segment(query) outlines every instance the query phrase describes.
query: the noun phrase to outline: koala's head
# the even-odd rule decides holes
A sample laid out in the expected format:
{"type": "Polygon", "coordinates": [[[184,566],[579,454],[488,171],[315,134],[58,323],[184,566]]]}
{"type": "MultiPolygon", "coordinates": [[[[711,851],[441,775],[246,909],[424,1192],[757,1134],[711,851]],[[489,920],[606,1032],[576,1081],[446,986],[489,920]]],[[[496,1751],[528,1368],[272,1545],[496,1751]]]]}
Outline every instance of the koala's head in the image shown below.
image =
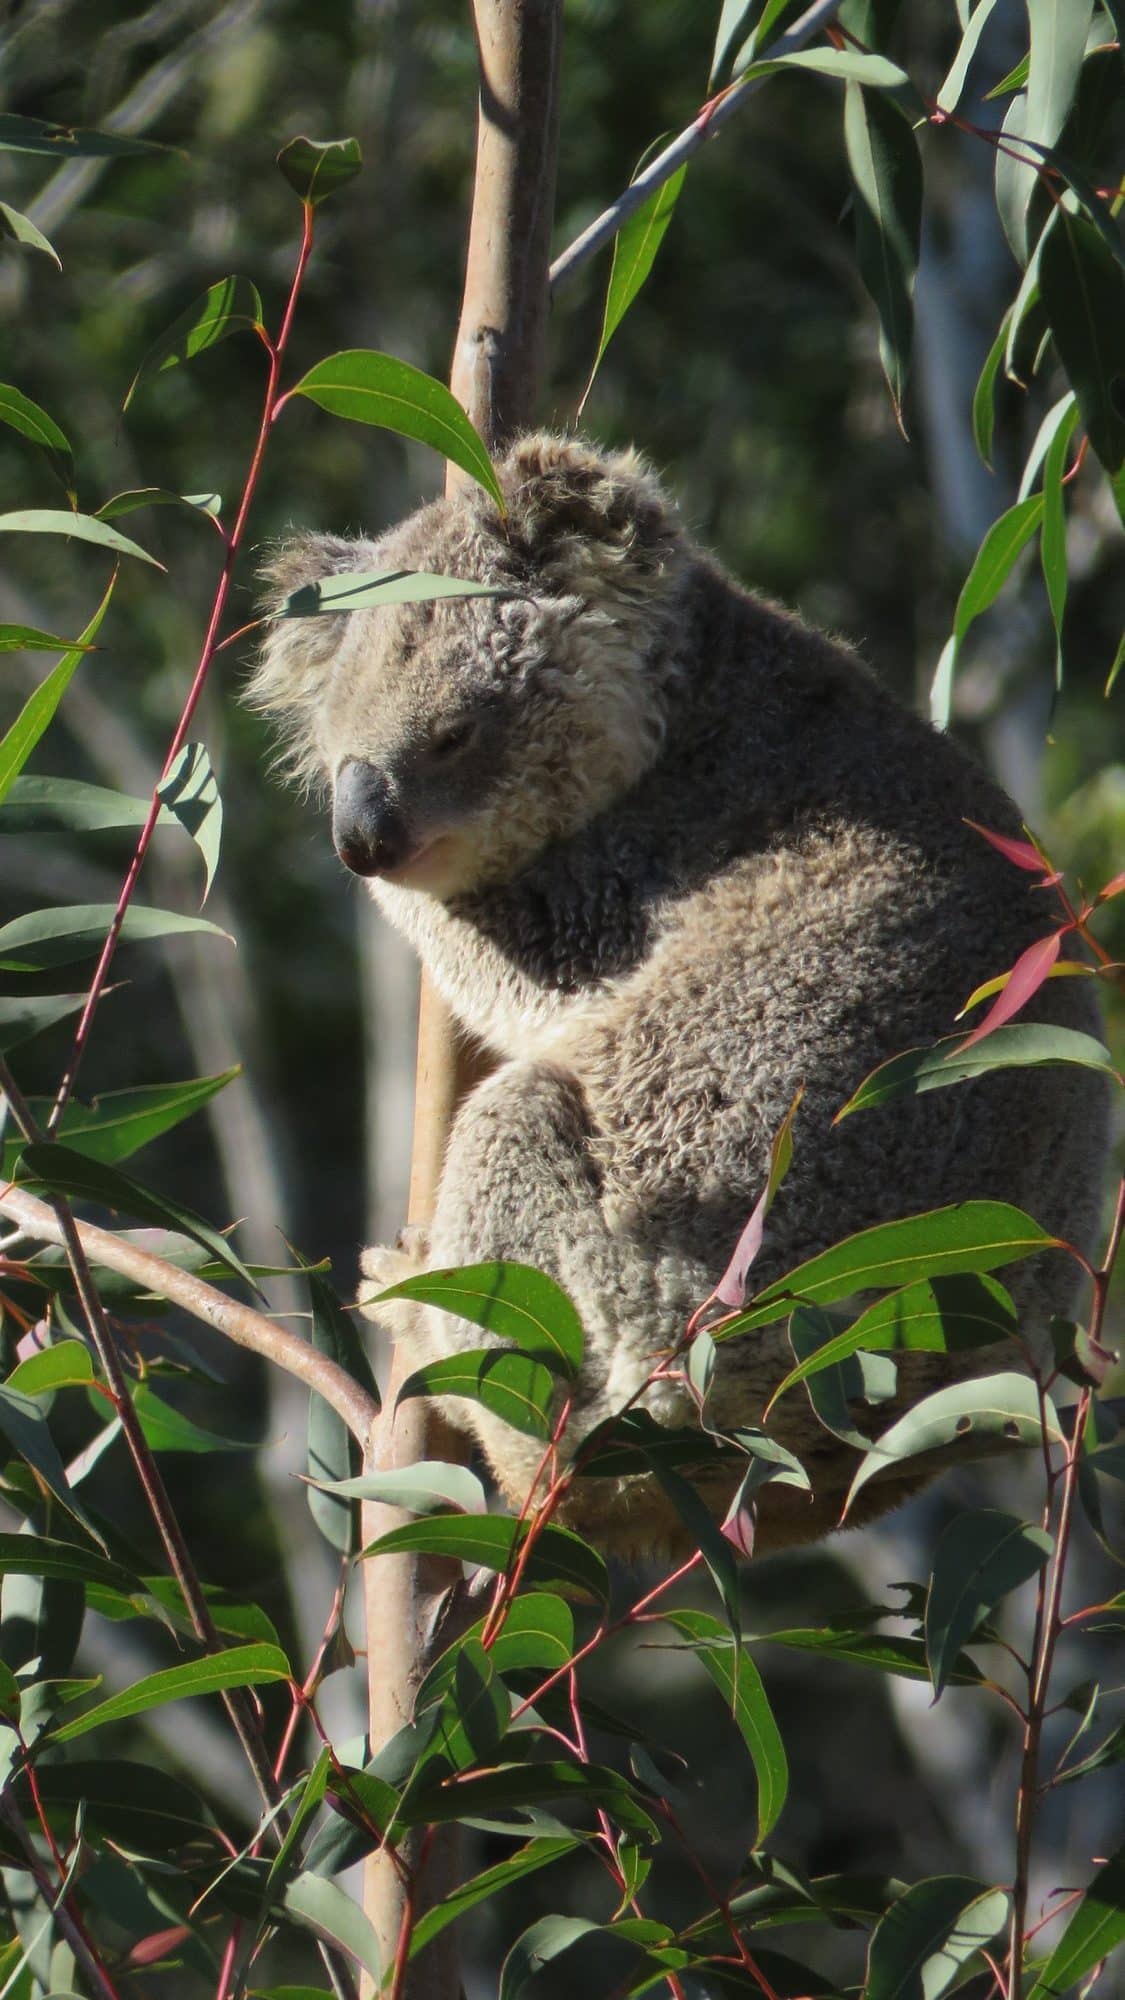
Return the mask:
{"type": "Polygon", "coordinates": [[[273,618],[248,696],[278,720],[289,743],[290,768],[330,791],[336,850],[350,870],[442,896],[513,874],[546,843],[575,830],[630,787],[655,760],[664,737],[675,661],[675,605],[689,550],[669,501],[634,453],[606,455],[574,440],[535,434],[516,443],[497,467],[507,512],[475,486],[424,508],[375,542],[306,534],[280,547],[265,569],[278,610],[300,586],[342,571],[422,570],[497,586],[509,594],[273,618]]]}

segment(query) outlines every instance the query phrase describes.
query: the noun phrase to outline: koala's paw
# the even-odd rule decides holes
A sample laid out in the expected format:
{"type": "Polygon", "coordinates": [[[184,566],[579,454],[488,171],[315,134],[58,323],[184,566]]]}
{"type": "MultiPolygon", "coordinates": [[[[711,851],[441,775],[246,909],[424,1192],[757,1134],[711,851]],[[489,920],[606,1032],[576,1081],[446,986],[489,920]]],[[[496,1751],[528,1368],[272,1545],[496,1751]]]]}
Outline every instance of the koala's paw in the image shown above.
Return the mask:
{"type": "Polygon", "coordinates": [[[359,1305],[364,1314],[397,1336],[403,1332],[413,1312],[409,1301],[376,1303],[379,1293],[417,1274],[424,1268],[428,1245],[426,1230],[409,1225],[401,1231],[394,1247],[375,1245],[363,1250],[360,1260],[362,1279],[359,1291],[359,1305]]]}

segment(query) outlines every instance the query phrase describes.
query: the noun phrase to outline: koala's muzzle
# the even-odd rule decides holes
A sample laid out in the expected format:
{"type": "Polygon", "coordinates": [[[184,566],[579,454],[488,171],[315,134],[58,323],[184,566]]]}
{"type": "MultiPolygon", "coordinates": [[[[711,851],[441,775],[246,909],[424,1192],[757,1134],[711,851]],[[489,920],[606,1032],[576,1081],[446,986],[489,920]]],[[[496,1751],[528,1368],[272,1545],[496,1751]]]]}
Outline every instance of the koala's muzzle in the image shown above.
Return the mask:
{"type": "Polygon", "coordinates": [[[335,782],[332,827],[334,845],[341,861],[355,874],[369,876],[392,871],[409,859],[414,846],[402,811],[394,801],[386,775],[371,763],[351,758],[341,767],[335,782]]]}

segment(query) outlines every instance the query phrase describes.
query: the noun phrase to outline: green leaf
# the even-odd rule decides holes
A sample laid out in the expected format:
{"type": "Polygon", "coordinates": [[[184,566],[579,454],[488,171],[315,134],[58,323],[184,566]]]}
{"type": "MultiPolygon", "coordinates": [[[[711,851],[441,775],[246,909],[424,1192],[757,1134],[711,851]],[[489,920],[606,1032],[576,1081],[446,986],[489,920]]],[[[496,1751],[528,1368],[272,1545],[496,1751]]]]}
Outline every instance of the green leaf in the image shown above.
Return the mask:
{"type": "Polygon", "coordinates": [[[378,1940],[372,1924],[362,1909],[337,1884],[310,1872],[304,1872],[286,1890],[283,1900],[284,1909],[290,1917],[328,1943],[344,1950],[366,1971],[378,1992],[382,1976],[378,1940]]]}
{"type": "Polygon", "coordinates": [[[1060,1243],[1023,1212],[1002,1202],[967,1201],[862,1231],[804,1263],[751,1300],[745,1311],[715,1331],[716,1340],[723,1341],[786,1316],[796,1303],[823,1305],[869,1288],[889,1289],[926,1278],[970,1271],[989,1271],[1060,1243]]]}
{"type": "MultiPolygon", "coordinates": [[[[540,1669],[552,1672],[568,1664],[574,1653],[574,1617],[568,1604],[561,1598],[545,1592],[521,1592],[508,1606],[501,1629],[493,1642],[490,1656],[497,1672],[503,1674],[517,1670],[540,1669]]],[[[419,1716],[441,1699],[453,1679],[459,1642],[455,1642],[433,1665],[418,1690],[414,1710],[419,1716]]],[[[465,1637],[480,1641],[487,1621],[483,1618],[470,1627],[465,1637]]]]}
{"type": "Polygon", "coordinates": [[[1078,408],[1072,404],[1061,417],[1045,454],[1043,481],[1044,511],[1041,535],[1041,562],[1056,639],[1055,686],[1061,689],[1063,678],[1063,654],[1062,635],[1068,587],[1065,510],[1063,482],[1069,441],[1078,421],[1078,408]]]}
{"type": "Polygon", "coordinates": [[[654,1840],[657,1827],[640,1803],[633,1786],[613,1770],[590,1764],[538,1762],[533,1764],[501,1765],[489,1772],[457,1778],[421,1795],[416,1803],[402,1808],[401,1820],[404,1825],[458,1821],[531,1807],[557,1799],[585,1803],[605,1809],[623,1828],[654,1840]]]}
{"type": "MultiPolygon", "coordinates": [[[[100,628],[112,596],[116,580],[115,575],[110,581],[97,608],[75,647],[67,651],[28,699],[16,720],[0,741],[0,803],[4,799],[51,721],[73,675],[100,628]]],[[[11,927],[0,932],[0,941],[11,927]]]]}
{"type": "Polygon", "coordinates": [[[69,1485],[64,1466],[42,1410],[32,1397],[9,1387],[0,1388],[0,1432],[12,1447],[33,1469],[66,1511],[82,1525],[100,1547],[105,1548],[103,1539],[69,1485]]]}
{"type": "MultiPolygon", "coordinates": [[[[0,970],[37,972],[77,960],[101,948],[115,914],[114,904],[57,907],[30,913],[0,927],[0,970]]],[[[186,933],[203,933],[234,942],[228,933],[206,920],[130,903],[121,930],[121,941],[128,943],[186,933]]]]}
{"type": "Polygon", "coordinates": [[[714,43],[707,89],[713,90],[730,63],[736,44],[743,35],[746,23],[757,10],[758,0],[723,0],[714,43]]]}
{"type": "Polygon", "coordinates": [[[41,447],[68,495],[74,495],[76,478],[72,447],[66,435],[48,413],[14,386],[0,383],[0,421],[7,424],[41,447]]]}
{"type": "Polygon", "coordinates": [[[1049,1559],[1054,1545],[1051,1535],[994,1509],[960,1512],[943,1533],[935,1553],[925,1615],[925,1640],[936,1699],[947,1684],[949,1672],[962,1646],[1001,1599],[1037,1573],[1049,1559]]]}
{"type": "Polygon", "coordinates": [[[17,624],[0,624],[0,653],[24,651],[43,651],[54,652],[95,650],[89,646],[82,647],[75,642],[35,628],[17,624]]]}
{"type": "Polygon", "coordinates": [[[456,1887],[437,1905],[424,1913],[414,1927],[410,1944],[410,1958],[414,1957],[449,1924],[488,1898],[566,1855],[574,1852],[582,1843],[577,1835],[538,1836],[503,1861],[488,1868],[456,1887]]]}
{"type": "Polygon", "coordinates": [[[508,598],[524,594],[511,586],[488,585],[423,571],[396,570],[377,572],[338,572],[304,585],[290,595],[274,617],[301,617],[374,608],[391,604],[451,598],[493,597],[508,598]]]}
{"type": "Polygon", "coordinates": [[[557,1381],[548,1369],[521,1352],[505,1348],[466,1349],[428,1364],[411,1374],[399,1389],[398,1402],[421,1396],[462,1396],[477,1403],[521,1433],[546,1442],[553,1429],[552,1406],[556,1397],[557,1381]]]}
{"type": "Polygon", "coordinates": [[[319,1491],[349,1499],[373,1500],[424,1516],[454,1512],[482,1514],[487,1512],[487,1499],[482,1481],[466,1466],[435,1461],[421,1461],[387,1471],[333,1480],[317,1478],[310,1481],[319,1491]]]}
{"type": "MultiPolygon", "coordinates": [[[[362,1552],[364,1559],[381,1553],[416,1552],[444,1556],[500,1572],[508,1570],[527,1534],[527,1525],[507,1516],[446,1516],[406,1523],[379,1537],[362,1552]]],[[[608,1576],[603,1558],[577,1535],[552,1523],[538,1533],[524,1573],[530,1583],[567,1584],[603,1601],[608,1601],[608,1576]]]]}
{"type": "Polygon", "coordinates": [[[956,56],[937,94],[936,103],[938,108],[947,114],[955,110],[962,94],[968,71],[981,37],[996,4],[996,0],[978,0],[961,40],[956,56]]]}
{"type": "MultiPolygon", "coordinates": [[[[14,781],[0,809],[0,833],[14,834],[101,831],[140,827],[146,821],[152,802],[147,798],[136,798],[82,781],[23,773],[14,781]]],[[[162,807],[157,824],[166,826],[174,824],[173,816],[162,807]]]]}
{"type": "Polygon", "coordinates": [[[931,720],[942,729],[948,725],[952,682],[958,651],[971,625],[994,601],[1010,575],[1018,556],[1040,526],[1045,505],[1041,493],[1017,502],[995,521],[982,542],[957,602],[952,636],[947,644],[931,696],[931,720]]]}
{"type": "Polygon", "coordinates": [[[51,157],[109,158],[168,152],[169,148],[156,142],[134,138],[118,133],[71,126],[10,113],[0,114],[0,148],[51,157]]]}
{"type": "Polygon", "coordinates": [[[26,1147],[20,1161],[20,1185],[32,1184],[80,1200],[88,1200],[141,1220],[181,1231],[209,1251],[227,1270],[257,1289],[246,1267],[223,1235],[192,1211],[155,1194],[112,1166],[87,1158],[70,1147],[55,1143],[42,1143],[26,1147]]]}
{"type": "Polygon", "coordinates": [[[1040,288],[1055,344],[1076,397],[1092,448],[1111,477],[1125,462],[1125,273],[1092,223],[1085,216],[1072,214],[1060,206],[1054,225],[1046,234],[1040,254],[1040,288]]]}
{"type": "Polygon", "coordinates": [[[1048,1398],[1041,1413],[1034,1382],[1026,1375],[1003,1373],[958,1383],[925,1398],[885,1432],[865,1456],[853,1480],[843,1509],[846,1516],[861,1488],[877,1474],[915,1456],[972,1438],[1026,1446],[1063,1440],[1058,1417],[1048,1398]]]}
{"type": "Polygon", "coordinates": [[[53,246],[47,238],[26,215],[5,202],[0,202],[0,234],[5,234],[25,248],[36,250],[50,257],[61,271],[62,263],[53,246]]]}
{"type": "Polygon", "coordinates": [[[1007,347],[1011,317],[1010,309],[1004,316],[984,362],[974,393],[972,405],[972,425],[974,438],[979,455],[984,464],[991,469],[995,415],[995,385],[1007,347]]]}
{"type": "Polygon", "coordinates": [[[551,1368],[573,1380],[579,1372],[584,1348],[583,1328],[576,1310],[566,1292],[547,1275],[524,1264],[493,1261],[451,1269],[427,1272],[407,1280],[379,1295],[385,1299],[407,1298],[436,1306],[467,1320],[498,1337],[511,1340],[523,1353],[533,1355],[551,1368]]]}
{"type": "Polygon", "coordinates": [[[237,1687],[254,1686],[292,1679],[289,1662],[280,1648],[266,1644],[252,1644],[223,1651],[145,1676],[130,1688],[112,1696],[78,1718],[51,1732],[53,1742],[71,1741],[107,1723],[127,1718],[181,1699],[237,1687]]]}
{"type": "Polygon", "coordinates": [[[254,1450],[256,1441],[232,1439],[201,1427],[157,1396],[147,1382],[141,1382],[133,1392],[133,1402],[148,1444],[153,1451],[176,1451],[199,1455],[222,1452],[254,1450]]]}
{"type": "Polygon", "coordinates": [[[1123,632],[1120,639],[1108,674],[1103,692],[1106,699],[1111,695],[1116,682],[1125,664],[1125,632],[1123,632]]]}
{"type": "Polygon", "coordinates": [[[0,515],[0,533],[43,533],[71,537],[104,547],[116,554],[134,557],[163,571],[165,566],[138,545],[95,517],[65,510],[31,509],[0,515]]]}
{"type": "Polygon", "coordinates": [[[219,493],[181,494],[154,486],[122,491],[95,510],[95,519],[111,520],[149,506],[169,505],[187,509],[192,515],[205,516],[216,522],[221,514],[222,501],[219,493]]]}
{"type": "Polygon", "coordinates": [[[0,997],[0,1054],[9,1051],[84,1007],[87,997],[85,993],[33,996],[25,998],[0,997]]]}
{"type": "Polygon", "coordinates": [[[863,2000],[935,2000],[948,1989],[967,1960],[994,1937],[1007,1920],[1008,1898],[1002,1890],[982,1890],[980,1883],[958,1876],[943,1876],[918,1882],[893,1903],[872,1934],[863,2000]]]}
{"type": "MultiPolygon", "coordinates": [[[[873,1613],[843,1614],[826,1627],[783,1629],[745,1636],[747,1642],[779,1644],[789,1649],[813,1653],[912,1680],[929,1681],[930,1674],[922,1641],[871,1630],[872,1617],[899,1615],[878,1610],[873,1613]]],[[[963,1654],[947,1678],[954,1685],[979,1685],[984,1678],[971,1659],[963,1654]]]]}
{"type": "Polygon", "coordinates": [[[913,294],[920,244],[922,201],[922,166],[911,122],[895,102],[852,81],[845,86],[844,129],[847,154],[854,185],[857,259],[861,277],[875,304],[880,323],[880,357],[899,427],[903,427],[902,406],[908,374],[913,334],[913,294]]]}
{"type": "Polygon", "coordinates": [[[972,1048],[963,1048],[964,1035],[952,1036],[927,1047],[910,1050],[891,1059],[869,1074],[838,1114],[836,1123],[853,1112],[881,1105],[901,1096],[916,1096],[1003,1068],[1071,1063],[1117,1075],[1109,1051],[1094,1038],[1078,1031],[1044,1024],[1022,1023],[1001,1026],[972,1048]]]}
{"type": "Polygon", "coordinates": [[[463,409],[444,384],[407,363],[387,354],[354,348],[332,355],[308,371],[289,394],[303,395],[332,414],[384,428],[431,446],[481,484],[504,513],[503,497],[487,449],[463,409]]]}
{"type": "Polygon", "coordinates": [[[140,382],[192,358],[233,334],[244,330],[259,331],[263,328],[262,301],[255,286],[243,277],[231,276],[214,284],[178,317],[148,350],[129,387],[122,408],[127,411],[140,382]]]}
{"type": "Polygon", "coordinates": [[[0,1534],[0,1574],[19,1574],[101,1586],[126,1594],[143,1589],[140,1579],[96,1551],[54,1539],[30,1534],[0,1534]]]}
{"type": "MultiPolygon", "coordinates": [[[[307,1438],[307,1468],[311,1479],[318,1483],[307,1490],[307,1502],[314,1521],[330,1545],[350,1557],[359,1547],[359,1511],[352,1497],[340,1495],[339,1483],[348,1484],[359,1463],[359,1448],[337,1412],[320,1396],[310,1396],[307,1438]],[[329,1490],[324,1492],[321,1482],[329,1483],[329,1490]]],[[[311,1344],[361,1384],[378,1404],[378,1389],[358,1331],[326,1278],[310,1270],[306,1274],[311,1310],[311,1344]]]]}
{"type": "Polygon", "coordinates": [[[1094,0],[1026,0],[1030,34],[1027,105],[1023,128],[1024,137],[1044,147],[1052,147],[1061,134],[1075,99],[1094,7],[1094,0]]]}
{"type": "Polygon", "coordinates": [[[860,1352],[896,1352],[903,1351],[958,1352],[1016,1337],[1019,1319],[1008,1292],[996,1281],[973,1271],[908,1285],[873,1303],[845,1330],[828,1339],[788,1374],[771,1395],[769,1410],[790,1388],[860,1352]]]}
{"type": "MultiPolygon", "coordinates": [[[[149,1576],[133,1582],[128,1591],[110,1589],[98,1581],[87,1583],[88,1607],[105,1617],[118,1622],[138,1617],[158,1618],[160,1622],[195,1639],[191,1616],[179,1585],[172,1576],[149,1576]]],[[[275,1627],[259,1606],[245,1602],[218,1586],[203,1585],[203,1592],[216,1627],[220,1633],[246,1641],[260,1641],[277,1646],[279,1642],[275,1627]]]]}
{"type": "Polygon", "coordinates": [[[190,741],[184,745],[171,768],[157,786],[157,795],[193,839],[204,861],[204,888],[201,902],[206,902],[218,863],[222,829],[222,807],[217,783],[205,744],[190,741]]]}
{"type": "MultiPolygon", "coordinates": [[[[88,1105],[72,1100],[59,1129],[60,1140],[84,1157],[112,1165],[126,1159],[162,1134],[173,1129],[205,1105],[241,1073],[240,1065],[216,1075],[175,1084],[164,1084],[105,1094],[88,1105]]],[[[0,1157],[0,1176],[13,1179],[16,1163],[24,1150],[24,1141],[17,1136],[7,1142],[0,1157]]],[[[52,1100],[33,1098],[29,1102],[40,1123],[44,1123],[52,1100]]]]}
{"type": "Polygon", "coordinates": [[[214,1829],[208,1811],[192,1787],[162,1771],[156,1784],[152,1765],[115,1758],[111,1759],[76,1759],[65,1764],[43,1761],[37,1767],[37,1788],[58,1831],[73,1838],[75,1811],[81,1807],[85,1814],[84,1834],[91,1841],[113,1840],[136,1853],[162,1855],[201,1839],[214,1842],[214,1829]]]}
{"type": "Polygon", "coordinates": [[[909,78],[901,68],[882,55],[865,53],[852,49],[818,48],[801,50],[785,56],[754,62],[741,74],[748,79],[790,69],[808,70],[835,80],[856,82],[876,89],[895,89],[909,85],[909,78]]]}
{"type": "Polygon", "coordinates": [[[304,202],[314,207],[354,179],[362,169],[362,157],[359,143],[354,137],[320,142],[301,134],[285,145],[277,155],[277,164],[283,176],[304,202]]]}
{"type": "Polygon", "coordinates": [[[1027,2000],[1060,2000],[1125,1938],[1125,1846],[1119,1847],[1098,1871],[1070,1920],[1063,1935],[1038,1975],[1027,2000]]]}
{"type": "MultiPolygon", "coordinates": [[[[580,417],[604,355],[613,336],[648,277],[676,206],[687,170],[685,165],[672,174],[624,223],[616,235],[599,342],[591,372],[578,409],[580,417]]],[[[632,178],[637,177],[664,142],[660,140],[645,151],[632,178]]]]}
{"type": "Polygon", "coordinates": [[[716,1619],[694,1610],[661,1611],[661,1617],[689,1640],[698,1659],[725,1697],[751,1756],[758,1782],[758,1822],[756,1844],[764,1842],[780,1815],[788,1791],[788,1769],[784,1746],[759,1674],[743,1645],[739,1647],[729,1629],[716,1619]]]}
{"type": "Polygon", "coordinates": [[[95,1380],[92,1356],[81,1340],[65,1339],[30,1355],[16,1366],[6,1380],[4,1387],[28,1396],[49,1393],[63,1386],[88,1385],[95,1380]]]}

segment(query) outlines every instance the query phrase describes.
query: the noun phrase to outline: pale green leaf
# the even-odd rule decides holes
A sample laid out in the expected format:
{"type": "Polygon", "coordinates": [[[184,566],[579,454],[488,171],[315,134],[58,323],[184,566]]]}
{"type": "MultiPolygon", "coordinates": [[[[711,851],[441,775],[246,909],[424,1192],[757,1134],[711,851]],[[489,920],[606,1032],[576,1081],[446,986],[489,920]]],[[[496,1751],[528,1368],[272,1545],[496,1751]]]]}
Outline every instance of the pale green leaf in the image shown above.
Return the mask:
{"type": "Polygon", "coordinates": [[[204,863],[204,886],[202,902],[206,902],[218,863],[222,829],[222,806],[217,783],[205,744],[190,741],[184,745],[171,768],[156,787],[159,798],[190,835],[198,848],[204,863]]]}

